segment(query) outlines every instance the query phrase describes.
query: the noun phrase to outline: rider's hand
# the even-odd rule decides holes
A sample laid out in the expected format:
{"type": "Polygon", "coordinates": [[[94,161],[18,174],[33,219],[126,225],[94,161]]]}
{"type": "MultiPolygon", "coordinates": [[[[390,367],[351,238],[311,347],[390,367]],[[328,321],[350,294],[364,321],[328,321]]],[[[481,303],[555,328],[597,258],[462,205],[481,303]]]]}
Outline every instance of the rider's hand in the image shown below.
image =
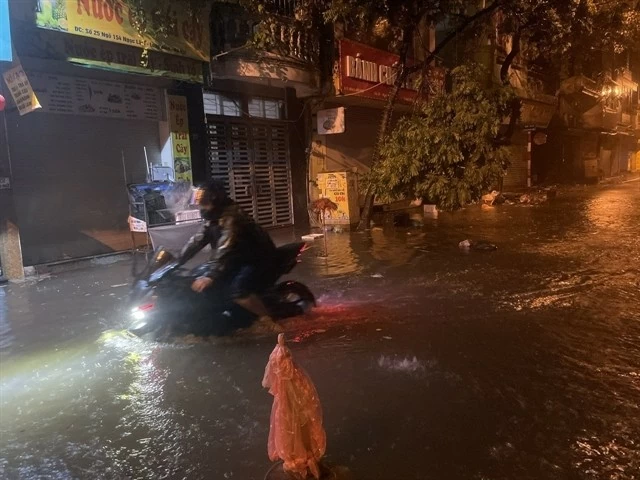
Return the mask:
{"type": "Polygon", "coordinates": [[[207,277],[200,277],[195,280],[192,285],[192,290],[199,293],[209,287],[213,284],[213,280],[211,278],[207,277]]]}

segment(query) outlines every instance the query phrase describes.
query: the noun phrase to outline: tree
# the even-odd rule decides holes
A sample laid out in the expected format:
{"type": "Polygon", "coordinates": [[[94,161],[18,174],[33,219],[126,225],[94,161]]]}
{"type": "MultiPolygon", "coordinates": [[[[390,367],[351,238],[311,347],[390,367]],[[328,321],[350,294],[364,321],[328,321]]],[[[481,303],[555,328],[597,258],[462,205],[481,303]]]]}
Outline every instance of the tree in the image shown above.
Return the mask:
{"type": "MultiPolygon", "coordinates": [[[[399,60],[395,80],[386,102],[372,156],[372,169],[375,169],[381,150],[384,145],[400,89],[410,75],[424,71],[445,47],[460,34],[480,20],[489,18],[500,7],[502,0],[496,0],[471,14],[468,14],[468,2],[460,1],[415,0],[411,1],[349,0],[334,0],[324,17],[333,21],[339,20],[346,21],[350,19],[357,29],[363,30],[376,25],[386,25],[397,40],[389,45],[389,51],[395,46],[399,56],[399,60]],[[446,20],[451,27],[450,31],[422,61],[409,63],[408,53],[414,38],[425,21],[435,24],[446,20]]],[[[358,229],[363,230],[369,227],[375,196],[374,183],[371,183],[366,195],[364,208],[358,229]]]]}
{"type": "Polygon", "coordinates": [[[452,70],[452,90],[421,106],[420,110],[412,115],[402,118],[391,134],[387,136],[380,150],[379,159],[366,178],[368,183],[376,193],[392,199],[405,196],[423,198],[445,209],[454,209],[479,198],[485,190],[496,185],[508,164],[509,153],[505,146],[496,141],[504,118],[510,111],[513,94],[510,88],[497,84],[486,88],[486,72],[476,65],[463,65],[452,70]]]}

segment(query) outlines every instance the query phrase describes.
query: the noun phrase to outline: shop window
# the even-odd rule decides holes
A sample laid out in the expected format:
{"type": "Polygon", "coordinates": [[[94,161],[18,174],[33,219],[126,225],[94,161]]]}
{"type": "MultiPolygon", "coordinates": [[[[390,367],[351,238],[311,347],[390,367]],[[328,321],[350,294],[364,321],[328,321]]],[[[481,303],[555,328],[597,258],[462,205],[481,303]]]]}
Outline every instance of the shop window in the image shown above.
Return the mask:
{"type": "Polygon", "coordinates": [[[216,93],[204,93],[203,98],[204,110],[205,114],[229,116],[236,117],[240,117],[242,113],[239,100],[216,93]]]}
{"type": "Polygon", "coordinates": [[[270,119],[282,119],[284,116],[284,105],[282,101],[262,98],[251,98],[248,103],[248,108],[250,116],[254,117],[270,119]]]}

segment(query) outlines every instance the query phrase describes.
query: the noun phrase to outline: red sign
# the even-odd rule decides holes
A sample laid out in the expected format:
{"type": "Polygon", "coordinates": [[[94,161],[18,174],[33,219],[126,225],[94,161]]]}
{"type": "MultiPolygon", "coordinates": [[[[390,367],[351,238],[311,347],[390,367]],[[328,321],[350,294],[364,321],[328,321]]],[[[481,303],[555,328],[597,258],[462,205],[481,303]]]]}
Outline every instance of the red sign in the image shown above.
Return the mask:
{"type": "MultiPolygon", "coordinates": [[[[340,89],[342,94],[356,94],[360,97],[382,100],[386,100],[392,88],[397,72],[397,65],[399,61],[399,56],[382,50],[348,40],[341,40],[339,45],[340,51],[340,89]]],[[[417,98],[419,73],[410,77],[398,94],[398,100],[405,103],[412,103],[417,98]]]]}

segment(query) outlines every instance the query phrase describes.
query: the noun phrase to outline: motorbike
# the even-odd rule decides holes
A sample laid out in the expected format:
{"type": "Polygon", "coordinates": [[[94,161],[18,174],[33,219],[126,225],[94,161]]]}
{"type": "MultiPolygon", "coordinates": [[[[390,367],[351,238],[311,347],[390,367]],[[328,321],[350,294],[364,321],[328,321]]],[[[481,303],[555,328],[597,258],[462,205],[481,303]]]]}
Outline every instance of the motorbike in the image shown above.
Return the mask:
{"type": "MultiPolygon", "coordinates": [[[[215,283],[206,291],[198,293],[191,289],[192,282],[203,273],[206,265],[201,265],[190,271],[179,265],[174,255],[162,247],[158,247],[142,273],[135,279],[129,298],[129,331],[137,336],[156,338],[172,335],[189,334],[222,336],[251,325],[256,319],[254,315],[237,305],[225,291],[225,285],[215,283]]],[[[289,280],[278,283],[279,278],[291,272],[300,260],[300,256],[306,248],[305,243],[292,243],[277,248],[270,276],[267,280],[268,288],[260,295],[273,320],[279,320],[303,314],[316,305],[316,299],[308,287],[299,282],[289,280]]]]}

